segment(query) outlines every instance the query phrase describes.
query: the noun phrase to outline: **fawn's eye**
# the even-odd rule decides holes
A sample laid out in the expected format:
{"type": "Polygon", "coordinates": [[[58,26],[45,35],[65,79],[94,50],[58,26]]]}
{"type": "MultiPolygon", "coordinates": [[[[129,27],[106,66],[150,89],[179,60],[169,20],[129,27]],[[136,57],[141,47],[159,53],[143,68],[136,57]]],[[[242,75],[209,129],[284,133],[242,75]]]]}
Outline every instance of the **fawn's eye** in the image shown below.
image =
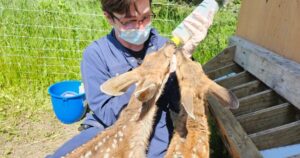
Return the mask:
{"type": "Polygon", "coordinates": [[[170,61],[168,64],[168,67],[172,66],[171,65],[170,61]]]}

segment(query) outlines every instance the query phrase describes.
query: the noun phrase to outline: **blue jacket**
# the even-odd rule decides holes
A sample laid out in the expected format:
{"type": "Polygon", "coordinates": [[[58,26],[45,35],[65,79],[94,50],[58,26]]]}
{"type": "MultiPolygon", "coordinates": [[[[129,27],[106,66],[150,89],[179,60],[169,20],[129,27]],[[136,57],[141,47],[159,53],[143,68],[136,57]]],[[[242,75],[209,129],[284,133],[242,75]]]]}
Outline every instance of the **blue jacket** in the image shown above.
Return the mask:
{"type": "MultiPolygon", "coordinates": [[[[86,49],[83,55],[83,59],[81,65],[82,79],[85,87],[86,97],[92,113],[87,114],[84,124],[87,124],[96,127],[105,128],[112,125],[117,119],[122,109],[126,106],[135,87],[132,85],[124,95],[116,97],[109,96],[103,93],[99,89],[100,85],[107,80],[115,76],[126,72],[137,67],[138,65],[137,61],[126,48],[121,45],[117,40],[113,29],[112,32],[106,36],[94,42],[89,46],[86,49]]],[[[169,79],[167,83],[163,94],[158,103],[159,109],[155,120],[153,133],[150,139],[150,145],[148,151],[148,157],[163,157],[169,144],[169,141],[172,135],[173,129],[172,123],[170,119],[169,111],[170,107],[175,111],[178,111],[178,89],[177,85],[173,82],[177,82],[174,73],[169,79]]],[[[152,29],[150,34],[149,41],[146,46],[146,54],[157,51],[168,40],[157,34],[157,30],[152,29]]]]}

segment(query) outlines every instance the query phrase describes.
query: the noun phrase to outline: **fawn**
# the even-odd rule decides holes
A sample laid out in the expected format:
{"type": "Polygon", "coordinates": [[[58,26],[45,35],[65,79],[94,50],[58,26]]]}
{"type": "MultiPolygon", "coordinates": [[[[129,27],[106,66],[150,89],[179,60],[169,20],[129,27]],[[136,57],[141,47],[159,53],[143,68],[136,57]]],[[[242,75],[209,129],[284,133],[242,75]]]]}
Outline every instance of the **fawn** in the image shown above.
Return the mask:
{"type": "Polygon", "coordinates": [[[185,56],[182,50],[178,49],[176,52],[176,59],[177,63],[176,70],[177,79],[179,84],[180,89],[181,101],[181,105],[179,114],[176,119],[175,126],[174,134],[166,154],[166,158],[175,158],[179,157],[188,158],[209,158],[209,130],[207,118],[207,112],[206,95],[211,94],[217,97],[220,102],[225,106],[229,106],[231,108],[238,108],[239,105],[237,97],[232,93],[228,91],[211,80],[207,77],[202,69],[201,65],[193,61],[185,56]]]}
{"type": "Polygon", "coordinates": [[[107,158],[111,157],[122,158],[134,158],[132,157],[141,158],[146,157],[146,151],[149,139],[153,126],[153,122],[157,109],[156,102],[161,94],[165,83],[169,76],[169,71],[172,57],[175,51],[175,44],[167,43],[160,49],[156,53],[152,53],[146,56],[142,64],[138,68],[113,78],[101,85],[100,89],[105,93],[109,95],[116,96],[122,95],[132,84],[136,83],[136,88],[132,95],[128,104],[122,111],[117,121],[110,127],[106,129],[91,140],[65,156],[65,157],[70,158],[80,157],[89,158],[95,157],[100,158],[100,157],[107,158]]]}

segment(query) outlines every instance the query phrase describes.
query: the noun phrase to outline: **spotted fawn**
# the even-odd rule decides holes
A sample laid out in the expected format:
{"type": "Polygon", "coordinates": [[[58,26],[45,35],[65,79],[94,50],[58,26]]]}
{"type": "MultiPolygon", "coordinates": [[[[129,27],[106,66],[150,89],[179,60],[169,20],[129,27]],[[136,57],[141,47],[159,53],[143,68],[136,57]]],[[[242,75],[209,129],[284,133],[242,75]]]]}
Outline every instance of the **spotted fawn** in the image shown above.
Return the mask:
{"type": "Polygon", "coordinates": [[[175,51],[175,44],[168,43],[156,52],[147,55],[140,66],[133,70],[115,77],[102,84],[100,88],[103,92],[109,95],[116,96],[122,95],[132,84],[136,84],[136,88],[132,95],[128,104],[122,111],[117,121],[111,126],[86,143],[76,149],[65,156],[67,158],[112,158],[141,158],[146,157],[146,150],[148,146],[149,140],[153,127],[153,122],[157,109],[156,102],[161,94],[170,73],[170,69],[171,59],[175,51]]]}
{"type": "Polygon", "coordinates": [[[177,79],[179,84],[181,97],[180,100],[181,103],[180,110],[175,123],[174,135],[173,136],[165,157],[168,158],[209,158],[209,137],[210,133],[207,118],[207,106],[206,95],[211,94],[217,98],[224,106],[232,108],[238,108],[239,104],[236,96],[224,88],[220,86],[206,76],[200,64],[186,57],[181,49],[178,49],[176,53],[176,59],[177,63],[176,70],[177,79]]]}

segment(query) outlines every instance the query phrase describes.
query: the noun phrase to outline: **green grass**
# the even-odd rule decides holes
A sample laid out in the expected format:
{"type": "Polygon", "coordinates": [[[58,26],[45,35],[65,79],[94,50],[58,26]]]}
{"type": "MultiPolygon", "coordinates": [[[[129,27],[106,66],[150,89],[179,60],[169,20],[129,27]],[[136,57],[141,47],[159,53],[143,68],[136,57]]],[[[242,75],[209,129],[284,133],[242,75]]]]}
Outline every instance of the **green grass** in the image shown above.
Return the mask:
{"type": "MultiPolygon", "coordinates": [[[[41,113],[53,112],[47,92],[47,87],[57,81],[75,79],[81,80],[79,67],[83,50],[93,41],[109,33],[111,28],[103,17],[98,0],[28,0],[24,1],[20,0],[1,0],[0,3],[0,101],[0,135],[5,134],[12,137],[16,136],[16,126],[24,119],[28,119],[34,121],[38,121],[42,119],[41,113]]],[[[221,8],[215,18],[214,23],[208,33],[207,37],[198,47],[194,56],[202,64],[206,62],[227,46],[228,39],[235,31],[240,0],[235,0],[234,3],[226,8],[221,8]]],[[[158,18],[153,21],[153,26],[157,28],[162,35],[170,37],[171,31],[192,11],[195,6],[188,5],[183,2],[176,4],[173,0],[172,5],[166,5],[168,0],[154,0],[153,9],[158,18]]]]}

